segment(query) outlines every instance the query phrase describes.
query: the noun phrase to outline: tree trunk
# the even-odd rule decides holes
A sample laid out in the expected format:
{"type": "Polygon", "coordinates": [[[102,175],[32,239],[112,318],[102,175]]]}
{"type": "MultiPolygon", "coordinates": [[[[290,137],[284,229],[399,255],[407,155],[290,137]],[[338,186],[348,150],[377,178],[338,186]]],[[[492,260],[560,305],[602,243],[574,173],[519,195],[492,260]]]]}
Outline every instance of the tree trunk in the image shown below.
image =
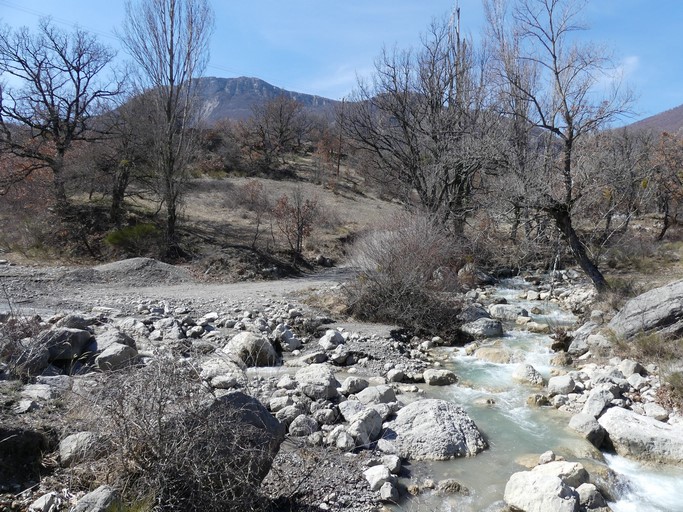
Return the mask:
{"type": "Polygon", "coordinates": [[[551,216],[567,242],[577,262],[584,272],[591,280],[598,292],[602,292],[609,289],[609,285],[595,263],[590,258],[587,253],[585,246],[578,236],[572,225],[569,209],[566,204],[556,204],[546,209],[551,216]]]}

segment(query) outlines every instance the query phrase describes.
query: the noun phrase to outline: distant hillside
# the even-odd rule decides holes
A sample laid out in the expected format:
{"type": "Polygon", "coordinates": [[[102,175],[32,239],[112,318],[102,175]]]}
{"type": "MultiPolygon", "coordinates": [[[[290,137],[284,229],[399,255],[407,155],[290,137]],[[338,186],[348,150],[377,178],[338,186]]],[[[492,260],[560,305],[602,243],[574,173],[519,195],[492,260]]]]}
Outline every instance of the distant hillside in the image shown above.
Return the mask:
{"type": "Polygon", "coordinates": [[[260,79],[247,77],[229,78],[204,77],[199,79],[199,94],[203,109],[206,115],[206,121],[211,124],[226,119],[238,120],[250,117],[252,105],[268,101],[281,95],[285,95],[299,101],[309,111],[322,114],[332,114],[337,101],[317,96],[289,91],[274,86],[260,79]]]}
{"type": "Polygon", "coordinates": [[[683,128],[683,105],[682,105],[666,111],[646,118],[629,125],[630,128],[649,130],[657,133],[664,132],[675,133],[683,128]]]}

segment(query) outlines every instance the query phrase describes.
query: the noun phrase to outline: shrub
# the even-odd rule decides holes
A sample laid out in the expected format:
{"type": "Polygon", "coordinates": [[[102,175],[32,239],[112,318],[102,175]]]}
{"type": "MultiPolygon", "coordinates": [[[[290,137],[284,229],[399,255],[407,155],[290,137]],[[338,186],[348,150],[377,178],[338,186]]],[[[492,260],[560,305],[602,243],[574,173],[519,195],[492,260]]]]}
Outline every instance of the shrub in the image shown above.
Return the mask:
{"type": "Polygon", "coordinates": [[[450,299],[444,292],[454,291],[458,285],[454,270],[461,262],[456,243],[446,232],[424,215],[404,215],[399,217],[390,225],[375,229],[359,239],[355,244],[353,262],[360,269],[357,278],[345,288],[350,312],[355,316],[364,320],[395,323],[419,335],[437,335],[453,338],[459,334],[456,317],[459,305],[450,299]]]}
{"type": "Polygon", "coordinates": [[[132,226],[128,226],[114,231],[108,234],[105,238],[105,243],[112,247],[123,251],[127,254],[133,256],[140,256],[158,253],[162,237],[162,233],[160,229],[154,225],[149,223],[142,223],[132,226]]]}
{"type": "Polygon", "coordinates": [[[273,425],[265,426],[265,422],[272,420],[278,428],[278,422],[267,413],[266,421],[257,415],[254,400],[240,393],[233,393],[218,399],[206,390],[190,365],[182,366],[170,360],[158,360],[143,368],[135,368],[106,376],[92,411],[92,430],[99,431],[110,445],[109,455],[104,459],[86,464],[86,473],[94,467],[99,478],[122,490],[122,498],[129,504],[153,504],[154,510],[202,510],[206,511],[253,510],[259,505],[258,485],[265,476],[285,431],[271,435],[273,425]]]}
{"type": "Polygon", "coordinates": [[[291,197],[283,194],[277,201],[273,211],[273,215],[278,228],[284,236],[292,252],[295,261],[300,257],[302,252],[304,239],[310,235],[319,210],[317,201],[313,199],[304,198],[302,190],[298,188],[293,193],[291,197]]]}
{"type": "MultiPolygon", "coordinates": [[[[34,376],[35,361],[40,358],[40,348],[29,342],[29,338],[38,333],[42,328],[40,324],[40,318],[36,316],[30,317],[13,308],[8,313],[0,314],[0,348],[0,366],[4,367],[3,371],[11,378],[18,379],[27,379],[34,376]]],[[[8,296],[8,303],[12,304],[8,296]]]]}

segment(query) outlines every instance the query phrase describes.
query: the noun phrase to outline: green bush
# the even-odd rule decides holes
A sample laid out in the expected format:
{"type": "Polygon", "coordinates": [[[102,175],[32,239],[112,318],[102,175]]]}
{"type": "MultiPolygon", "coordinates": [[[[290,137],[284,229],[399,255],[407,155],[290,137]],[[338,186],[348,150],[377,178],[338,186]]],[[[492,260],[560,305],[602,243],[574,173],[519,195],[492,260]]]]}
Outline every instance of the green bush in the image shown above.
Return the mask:
{"type": "Polygon", "coordinates": [[[149,223],[143,223],[132,226],[129,226],[115,230],[108,234],[105,238],[106,244],[131,256],[140,256],[154,254],[158,253],[163,234],[159,228],[153,224],[149,223]]]}

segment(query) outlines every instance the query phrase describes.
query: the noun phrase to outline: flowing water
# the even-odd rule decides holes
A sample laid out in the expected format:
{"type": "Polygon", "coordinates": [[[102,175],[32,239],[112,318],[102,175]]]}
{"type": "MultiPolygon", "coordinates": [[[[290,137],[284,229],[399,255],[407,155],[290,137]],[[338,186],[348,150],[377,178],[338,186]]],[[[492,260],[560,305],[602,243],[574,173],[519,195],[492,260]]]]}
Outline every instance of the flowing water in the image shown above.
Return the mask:
{"type": "MultiPolygon", "coordinates": [[[[453,478],[469,489],[469,496],[428,493],[402,505],[396,510],[473,512],[499,509],[507,481],[512,473],[524,470],[523,463],[535,463],[541,453],[551,450],[569,460],[583,462],[591,474],[599,474],[607,466],[619,475],[618,501],[610,504],[615,512],[683,512],[683,468],[663,467],[652,469],[618,456],[601,454],[591,445],[568,427],[569,415],[548,407],[540,408],[527,406],[527,397],[540,390],[514,381],[511,375],[520,362],[531,364],[547,379],[550,374],[550,337],[512,328],[496,344],[513,350],[514,363],[508,364],[491,363],[466,355],[463,349],[446,349],[444,366],[454,371],[460,379],[458,384],[442,388],[426,388],[430,396],[454,401],[463,407],[477,424],[489,442],[489,449],[475,457],[442,462],[412,463],[410,470],[414,478],[428,477],[434,479],[453,478]]],[[[550,303],[528,302],[517,299],[522,282],[512,281],[497,294],[528,309],[539,305],[544,311],[542,315],[531,315],[535,321],[556,326],[571,325],[576,319],[550,303]]]]}

